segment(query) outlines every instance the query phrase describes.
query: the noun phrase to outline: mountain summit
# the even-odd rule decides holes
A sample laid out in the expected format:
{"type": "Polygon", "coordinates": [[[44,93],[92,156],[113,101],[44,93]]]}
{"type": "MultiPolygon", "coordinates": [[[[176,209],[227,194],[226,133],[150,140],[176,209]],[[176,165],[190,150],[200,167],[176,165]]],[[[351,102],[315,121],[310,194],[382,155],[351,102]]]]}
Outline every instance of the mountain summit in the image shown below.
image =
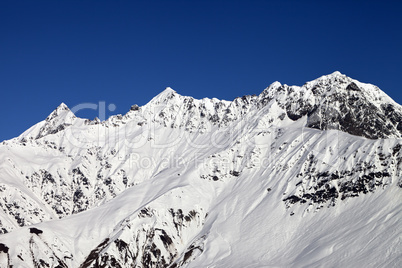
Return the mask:
{"type": "Polygon", "coordinates": [[[400,239],[402,228],[399,222],[402,215],[402,108],[376,86],[360,82],[335,71],[298,87],[274,82],[259,95],[239,97],[231,101],[205,98],[198,100],[167,88],[144,106],[133,105],[125,115],[116,115],[102,121],[78,118],[63,102],[44,120],[33,126],[18,137],[0,144],[0,267],[284,267],[398,267],[402,265],[400,239]]]}

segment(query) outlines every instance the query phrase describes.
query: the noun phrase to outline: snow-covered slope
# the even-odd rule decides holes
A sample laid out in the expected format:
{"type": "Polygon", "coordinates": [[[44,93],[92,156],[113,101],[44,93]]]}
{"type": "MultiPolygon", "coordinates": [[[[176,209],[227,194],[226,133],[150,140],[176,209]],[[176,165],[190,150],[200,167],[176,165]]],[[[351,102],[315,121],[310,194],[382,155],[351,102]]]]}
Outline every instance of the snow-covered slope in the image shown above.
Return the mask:
{"type": "Polygon", "coordinates": [[[296,267],[400,267],[402,263],[402,226],[398,224],[402,214],[402,107],[375,86],[362,83],[336,72],[307,83],[301,87],[273,83],[258,96],[246,96],[230,101],[206,98],[201,100],[183,96],[168,88],[142,107],[135,105],[124,115],[116,115],[104,121],[77,118],[63,103],[44,120],[17,137],[0,145],[0,260],[0,266],[29,267],[296,267]]]}

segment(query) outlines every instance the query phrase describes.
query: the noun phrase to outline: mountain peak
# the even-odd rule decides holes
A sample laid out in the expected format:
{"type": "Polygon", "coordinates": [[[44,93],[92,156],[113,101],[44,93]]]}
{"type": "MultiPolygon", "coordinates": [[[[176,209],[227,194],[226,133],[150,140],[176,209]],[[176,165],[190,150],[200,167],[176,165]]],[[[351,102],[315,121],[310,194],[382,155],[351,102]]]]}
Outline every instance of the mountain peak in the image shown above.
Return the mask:
{"type": "Polygon", "coordinates": [[[338,71],[334,71],[334,72],[328,75],[329,76],[334,76],[332,77],[339,76],[343,76],[343,74],[342,73],[338,71]]]}
{"type": "Polygon", "coordinates": [[[324,75],[316,79],[309,82],[308,83],[316,84],[317,83],[331,83],[336,82],[340,80],[346,79],[352,80],[351,78],[337,71],[334,72],[326,75],[324,75]]]}
{"type": "MultiPolygon", "coordinates": [[[[45,120],[45,124],[40,128],[36,135],[36,139],[40,138],[49,134],[54,134],[64,129],[72,124],[76,118],[76,117],[72,111],[70,110],[66,104],[62,102],[45,120]]],[[[33,135],[32,133],[29,135],[33,135]]]]}
{"type": "Polygon", "coordinates": [[[164,90],[156,96],[149,102],[152,103],[158,104],[167,102],[168,100],[172,99],[176,96],[178,96],[177,92],[170,87],[166,87],[165,90],[164,90]]]}
{"type": "Polygon", "coordinates": [[[68,106],[63,102],[55,109],[69,110],[68,106]]]}
{"type": "MultiPolygon", "coordinates": [[[[46,119],[46,121],[51,121],[58,117],[62,116],[63,114],[67,114],[71,115],[68,117],[75,117],[74,115],[68,107],[63,101],[46,119]]],[[[63,117],[65,117],[64,115],[63,117]]]]}
{"type": "Polygon", "coordinates": [[[278,81],[276,81],[274,82],[268,87],[269,89],[278,88],[283,85],[278,81]]]}
{"type": "Polygon", "coordinates": [[[347,77],[346,75],[341,73],[342,72],[337,71],[333,71],[335,72],[325,75],[324,75],[317,79],[324,78],[334,78],[343,77],[347,77]]]}
{"type": "Polygon", "coordinates": [[[156,96],[169,96],[173,94],[177,94],[177,92],[170,87],[166,87],[165,90],[164,90],[156,96]]]}
{"type": "Polygon", "coordinates": [[[166,87],[164,91],[162,92],[172,92],[176,93],[177,92],[170,87],[166,87]]]}

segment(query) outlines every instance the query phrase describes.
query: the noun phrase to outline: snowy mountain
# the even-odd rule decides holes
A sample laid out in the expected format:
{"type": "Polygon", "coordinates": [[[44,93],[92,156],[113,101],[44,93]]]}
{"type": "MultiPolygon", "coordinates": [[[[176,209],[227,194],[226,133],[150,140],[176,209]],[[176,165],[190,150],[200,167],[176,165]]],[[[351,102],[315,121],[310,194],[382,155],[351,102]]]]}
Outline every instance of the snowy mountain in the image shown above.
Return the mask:
{"type": "Polygon", "coordinates": [[[245,96],[229,101],[207,98],[200,100],[180,95],[169,87],[142,107],[135,105],[124,115],[115,115],[104,121],[79,118],[63,103],[43,121],[33,126],[18,137],[0,144],[0,267],[393,267],[402,267],[402,201],[402,107],[374,85],[365,84],[336,72],[297,87],[274,82],[258,96],[245,96]]]}

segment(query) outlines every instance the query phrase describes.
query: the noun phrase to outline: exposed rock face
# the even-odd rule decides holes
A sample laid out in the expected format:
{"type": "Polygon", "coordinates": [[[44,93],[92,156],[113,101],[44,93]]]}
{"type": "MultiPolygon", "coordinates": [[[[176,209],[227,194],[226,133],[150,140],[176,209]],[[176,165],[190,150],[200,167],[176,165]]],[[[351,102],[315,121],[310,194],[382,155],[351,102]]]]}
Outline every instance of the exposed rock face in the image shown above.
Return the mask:
{"type": "Polygon", "coordinates": [[[374,139],[393,137],[402,137],[401,127],[402,117],[402,112],[399,105],[396,104],[375,86],[361,83],[337,72],[333,74],[319,78],[300,87],[281,85],[276,84],[265,90],[261,95],[267,97],[263,97],[263,104],[274,99],[278,102],[279,106],[286,110],[286,113],[289,118],[295,121],[307,115],[307,127],[323,130],[336,129],[346,132],[353,135],[374,139]]]}
{"type": "Polygon", "coordinates": [[[14,139],[0,144],[0,234],[0,265],[19,267],[169,267],[212,265],[224,267],[261,264],[275,266],[307,266],[313,264],[304,259],[313,254],[342,262],[344,256],[356,251],[367,263],[386,267],[389,263],[381,258],[381,252],[372,254],[371,247],[384,249],[395,263],[400,255],[394,249],[399,242],[392,238],[398,230],[393,218],[402,213],[398,201],[402,185],[402,108],[375,86],[362,83],[336,72],[307,83],[301,87],[284,85],[275,82],[258,96],[243,96],[231,101],[212,99],[199,100],[180,95],[169,87],[144,106],[133,105],[125,115],[116,115],[104,121],[77,118],[66,105],[62,104],[44,120],[14,139]],[[378,221],[388,227],[377,232],[379,239],[367,246],[367,250],[357,251],[353,243],[347,243],[347,229],[356,230],[356,242],[368,230],[378,230],[371,223],[378,221]],[[347,228],[338,232],[320,227],[316,232],[304,232],[322,223],[329,228],[340,220],[334,217],[333,207],[339,214],[351,219],[347,228]],[[335,253],[318,251],[324,247],[316,241],[325,240],[328,230],[333,234],[333,239],[343,247],[335,253]],[[367,226],[357,226],[366,216],[357,214],[357,210],[367,213],[367,226]],[[372,207],[355,205],[363,199],[372,207]]]}

